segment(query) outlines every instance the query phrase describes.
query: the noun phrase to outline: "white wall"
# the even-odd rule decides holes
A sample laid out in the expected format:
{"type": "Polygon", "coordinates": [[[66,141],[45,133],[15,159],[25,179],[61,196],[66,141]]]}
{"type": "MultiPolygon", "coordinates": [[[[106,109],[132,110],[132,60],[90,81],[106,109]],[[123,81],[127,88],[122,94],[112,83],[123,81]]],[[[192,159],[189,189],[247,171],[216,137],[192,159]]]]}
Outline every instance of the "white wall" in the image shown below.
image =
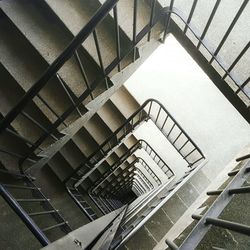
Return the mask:
{"type": "MultiPolygon", "coordinates": [[[[125,85],[139,103],[143,103],[147,98],[154,98],[159,100],[165,106],[201,149],[207,157],[209,161],[204,170],[209,178],[212,180],[234,156],[241,149],[250,142],[250,130],[249,125],[241,116],[233,106],[224,97],[200,68],[171,35],[166,40],[165,44],[160,46],[148,59],[128,80],[125,85]]],[[[155,147],[158,145],[157,151],[162,156],[171,158],[168,153],[160,138],[157,144],[156,133],[152,134],[146,126],[137,129],[136,136],[140,139],[145,139],[155,147]]]]}

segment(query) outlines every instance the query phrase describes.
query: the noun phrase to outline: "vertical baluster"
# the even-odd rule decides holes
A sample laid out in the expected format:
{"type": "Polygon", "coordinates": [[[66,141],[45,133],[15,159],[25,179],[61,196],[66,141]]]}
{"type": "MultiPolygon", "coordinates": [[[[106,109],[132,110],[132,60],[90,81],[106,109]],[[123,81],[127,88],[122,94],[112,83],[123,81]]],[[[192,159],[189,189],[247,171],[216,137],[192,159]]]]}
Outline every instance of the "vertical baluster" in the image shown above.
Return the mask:
{"type": "Polygon", "coordinates": [[[216,49],[214,53],[213,52],[213,56],[209,62],[211,64],[215,58],[218,54],[228,37],[235,25],[242,13],[246,6],[249,1],[250,0],[244,0],[240,8],[234,18],[226,32],[216,49]]]}
{"type": "Polygon", "coordinates": [[[203,31],[199,41],[197,45],[198,50],[200,46],[202,41],[204,38],[209,28],[211,23],[218,8],[221,1],[222,0],[217,0],[211,13],[207,23],[203,31]]]}
{"type": "Polygon", "coordinates": [[[151,4],[151,8],[150,19],[149,23],[150,31],[149,29],[147,40],[150,41],[151,35],[151,30],[153,22],[154,14],[155,10],[155,6],[156,0],[152,0],[151,4]]]}
{"type": "Polygon", "coordinates": [[[193,14],[197,4],[198,0],[194,0],[189,14],[185,27],[183,33],[184,31],[184,34],[187,32],[188,26],[191,21],[193,14]]]}
{"type": "MultiPolygon", "coordinates": [[[[76,50],[74,54],[74,56],[79,67],[83,78],[86,86],[88,90],[90,90],[90,86],[88,78],[84,68],[77,50],[76,50]]],[[[94,98],[91,90],[90,94],[92,101],[94,98]]]]}
{"type": "Polygon", "coordinates": [[[137,26],[137,14],[138,0],[134,0],[134,4],[133,17],[133,47],[134,45],[133,54],[133,62],[135,61],[136,57],[136,48],[135,46],[136,42],[137,26]]]}
{"type": "Polygon", "coordinates": [[[156,123],[157,122],[162,108],[161,107],[160,105],[158,112],[155,122],[156,123]]]}
{"type": "Polygon", "coordinates": [[[171,14],[173,8],[174,2],[174,0],[171,0],[169,10],[167,14],[166,13],[165,26],[163,38],[163,42],[165,42],[165,41],[169,27],[170,20],[171,14]]]}
{"type": "MultiPolygon", "coordinates": [[[[117,11],[117,7],[116,5],[113,9],[114,19],[115,23],[115,27],[116,41],[116,48],[117,58],[119,62],[121,57],[120,48],[121,50],[120,45],[120,36],[119,29],[118,18],[117,11]]],[[[117,66],[118,68],[119,73],[121,70],[121,66],[120,61],[117,66]]]]}
{"type": "Polygon", "coordinates": [[[98,58],[102,73],[103,74],[106,86],[106,90],[107,89],[109,88],[108,83],[106,75],[105,77],[106,73],[104,67],[102,58],[100,50],[99,42],[97,36],[96,30],[94,30],[93,33],[94,40],[97,52],[98,58]]]}

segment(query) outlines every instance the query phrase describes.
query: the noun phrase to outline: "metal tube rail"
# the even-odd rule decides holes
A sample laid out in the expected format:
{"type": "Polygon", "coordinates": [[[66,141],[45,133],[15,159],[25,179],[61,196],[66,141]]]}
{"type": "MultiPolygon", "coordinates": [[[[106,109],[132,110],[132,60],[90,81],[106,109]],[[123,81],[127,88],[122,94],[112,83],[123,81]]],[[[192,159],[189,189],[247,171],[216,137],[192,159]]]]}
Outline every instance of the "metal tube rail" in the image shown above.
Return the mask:
{"type": "MultiPolygon", "coordinates": [[[[73,173],[63,181],[66,182],[78,172],[81,168],[90,163],[93,158],[99,154],[100,150],[104,150],[104,156],[107,155],[110,150],[114,147],[120,144],[124,138],[128,135],[128,131],[124,132],[124,128],[130,125],[130,132],[143,122],[149,118],[153,121],[163,134],[175,148],[178,152],[187,162],[190,166],[200,160],[205,158],[202,152],[199,148],[179,124],[172,116],[162,104],[158,101],[154,99],[149,99],[143,103],[138,110],[129,117],[124,124],[123,124],[111,135],[81,164],[75,169],[73,173]],[[165,116],[173,122],[175,126],[180,130],[182,135],[186,137],[186,142],[181,147],[177,148],[176,144],[176,137],[172,142],[169,137],[169,136],[173,129],[167,132],[167,137],[163,127],[158,124],[158,119],[154,119],[153,115],[151,115],[152,107],[153,103],[158,106],[159,112],[164,112],[165,116]],[[200,157],[197,161],[191,162],[187,158],[187,154],[190,155],[193,151],[197,151],[200,157]],[[185,154],[181,151],[189,142],[192,146],[191,151],[185,154]],[[146,114],[145,116],[133,123],[133,127],[131,127],[131,123],[135,117],[139,115],[142,112],[146,114]],[[104,147],[110,144],[113,144],[113,147],[108,146],[108,148],[105,152],[104,147]],[[122,135],[118,140],[117,136],[122,130],[122,135]],[[147,115],[145,112],[148,108],[148,112],[147,115]]],[[[99,166],[98,163],[103,157],[93,163],[95,164],[92,168],[84,177],[85,178],[91,173],[99,166]]]]}
{"type": "Polygon", "coordinates": [[[77,48],[82,44],[93,31],[97,24],[101,22],[109,12],[116,4],[119,0],[107,0],[97,11],[93,17],[90,20],[81,30],[74,38],[64,51],[59,55],[43,74],[37,82],[32,85],[32,86],[26,93],[22,98],[16,105],[5,117],[0,123],[0,133],[6,128],[10,125],[10,124],[24,108],[28,102],[36,96],[39,92],[48,82],[58,71],[64,64],[74,53],[77,48]]]}
{"type": "Polygon", "coordinates": [[[38,240],[40,242],[42,246],[46,246],[51,243],[50,242],[49,240],[43,232],[34,222],[24,210],[12,196],[4,187],[4,186],[0,184],[0,193],[3,198],[9,205],[14,211],[21,219],[29,229],[32,233],[38,240]]]}
{"type": "MultiPolygon", "coordinates": [[[[159,160],[160,159],[163,164],[163,166],[158,166],[162,169],[166,167],[168,171],[165,171],[166,175],[169,172],[171,172],[171,175],[167,177],[171,178],[174,174],[174,173],[171,169],[162,159],[153,149],[147,142],[143,140],[140,140],[135,144],[120,157],[111,167],[111,168],[104,173],[102,178],[98,180],[95,184],[99,184],[111,171],[116,169],[117,168],[129,157],[137,150],[141,148],[144,143],[146,146],[146,147],[150,148],[151,152],[154,152],[155,156],[156,154],[159,160]]],[[[149,156],[153,158],[151,153],[149,156]]],[[[147,153],[149,152],[145,150],[147,153]]],[[[157,160],[156,163],[157,164],[158,164],[157,160]]],[[[80,182],[77,183],[80,184],[80,182]]],[[[152,159],[154,160],[156,159],[152,159]]]]}
{"type": "MultiPolygon", "coordinates": [[[[103,175],[99,180],[94,183],[94,187],[95,185],[99,186],[105,179],[103,178],[105,178],[115,170],[129,157],[137,150],[141,148],[143,144],[147,145],[143,148],[145,149],[146,147],[150,148],[150,151],[154,153],[163,164],[163,166],[159,168],[161,168],[161,169],[165,167],[169,170],[164,172],[167,173],[168,171],[172,173],[171,174],[171,175],[167,177],[171,178],[174,174],[174,173],[171,169],[162,159],[154,150],[145,140],[138,140],[137,143],[136,143],[129,149],[112,165],[103,175]]],[[[82,181],[78,181],[76,185],[80,185],[82,181]]],[[[148,155],[151,157],[151,154],[148,155]]],[[[147,153],[149,152],[145,150],[147,153]]],[[[158,164],[157,160],[156,163],[157,164],[158,164]]],[[[154,158],[153,160],[155,160],[154,158]]]]}

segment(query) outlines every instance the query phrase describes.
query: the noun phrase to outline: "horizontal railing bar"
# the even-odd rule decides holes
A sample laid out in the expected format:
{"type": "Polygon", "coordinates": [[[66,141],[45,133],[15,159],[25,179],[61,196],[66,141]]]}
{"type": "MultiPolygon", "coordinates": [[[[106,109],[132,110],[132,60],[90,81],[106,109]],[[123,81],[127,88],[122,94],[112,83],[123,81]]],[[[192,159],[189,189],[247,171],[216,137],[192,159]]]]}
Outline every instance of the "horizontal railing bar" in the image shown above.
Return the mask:
{"type": "Polygon", "coordinates": [[[13,185],[11,184],[2,184],[4,187],[16,189],[27,189],[36,190],[40,190],[40,188],[28,186],[13,185]]]}
{"type": "Polygon", "coordinates": [[[209,191],[208,190],[207,195],[218,195],[222,193],[224,191],[222,190],[215,190],[211,191],[209,191]]]}
{"type": "Polygon", "coordinates": [[[21,202],[47,202],[50,200],[48,199],[16,199],[16,201],[21,202]]]}
{"type": "Polygon", "coordinates": [[[167,239],[166,238],[165,242],[171,250],[178,250],[178,246],[174,243],[171,241],[167,239]]]}
{"type": "Polygon", "coordinates": [[[219,219],[208,217],[206,217],[205,222],[206,224],[210,224],[216,226],[231,230],[239,233],[244,234],[249,236],[250,234],[250,226],[225,220],[219,219]]]}
{"type": "Polygon", "coordinates": [[[229,177],[234,176],[239,172],[239,169],[235,170],[234,170],[228,173],[228,176],[231,176],[229,177]]]}
{"type": "Polygon", "coordinates": [[[236,159],[237,162],[247,159],[249,159],[250,158],[250,154],[249,154],[242,156],[236,159]]]}
{"type": "Polygon", "coordinates": [[[47,227],[41,230],[44,232],[46,232],[50,230],[54,229],[58,227],[60,227],[67,224],[67,222],[61,222],[63,223],[59,223],[55,225],[48,227],[47,227]]]}
{"type": "Polygon", "coordinates": [[[37,216],[51,214],[56,213],[59,211],[57,210],[51,210],[47,211],[37,212],[32,213],[28,213],[29,216],[37,216]]]}
{"type": "Polygon", "coordinates": [[[250,191],[250,186],[247,186],[243,187],[231,189],[228,190],[229,194],[236,194],[245,193],[249,193],[250,191]]]}
{"type": "Polygon", "coordinates": [[[25,211],[5,188],[0,184],[0,194],[13,210],[21,219],[33,234],[38,240],[41,244],[42,246],[46,246],[51,243],[50,242],[49,240],[43,232],[34,222],[28,215],[25,211]]]}
{"type": "Polygon", "coordinates": [[[196,220],[200,220],[202,217],[202,215],[192,214],[192,218],[196,220]]]}

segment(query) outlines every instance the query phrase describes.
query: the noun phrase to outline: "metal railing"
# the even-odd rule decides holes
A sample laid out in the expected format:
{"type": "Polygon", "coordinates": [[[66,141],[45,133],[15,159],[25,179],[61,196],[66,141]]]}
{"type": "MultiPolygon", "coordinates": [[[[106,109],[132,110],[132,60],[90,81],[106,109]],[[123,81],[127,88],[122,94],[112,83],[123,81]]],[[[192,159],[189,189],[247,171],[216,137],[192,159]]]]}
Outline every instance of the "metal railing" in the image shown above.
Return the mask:
{"type": "Polygon", "coordinates": [[[16,119],[18,115],[22,115],[36,126],[38,126],[44,133],[34,142],[30,141],[29,138],[25,138],[17,132],[11,133],[21,139],[24,143],[30,147],[29,153],[23,155],[16,152],[11,152],[2,148],[0,151],[20,159],[20,165],[26,160],[33,160],[34,154],[38,153],[36,149],[42,150],[41,145],[46,138],[51,137],[55,140],[59,139],[61,135],[57,136],[53,134],[62,123],[66,127],[65,120],[75,109],[81,116],[81,113],[78,108],[89,96],[93,99],[92,93],[99,84],[104,83],[108,86],[108,75],[117,67],[119,72],[121,69],[121,61],[132,52],[134,53],[137,45],[146,35],[150,41],[151,30],[156,24],[163,20],[165,25],[163,37],[165,40],[167,32],[171,32],[171,19],[173,15],[178,17],[185,25],[183,32],[185,36],[189,30],[198,41],[196,46],[197,50],[202,46],[211,57],[209,60],[209,64],[216,62],[225,73],[220,77],[232,88],[237,89],[231,90],[241,101],[246,106],[245,117],[248,121],[250,120],[248,103],[250,99],[248,92],[246,90],[249,85],[250,80],[249,76],[242,80],[238,80],[233,71],[236,68],[240,61],[249,49],[250,42],[247,42],[230,66],[227,68],[219,57],[224,44],[225,44],[246,7],[249,1],[244,0],[241,5],[217,47],[213,48],[207,43],[206,38],[207,33],[213,21],[220,4],[220,0],[216,1],[203,31],[198,33],[192,22],[192,18],[195,12],[197,1],[194,0],[188,16],[184,17],[180,11],[174,7],[174,0],[171,0],[169,7],[156,11],[156,1],[152,1],[149,22],[139,32],[137,29],[137,1],[134,2],[133,24],[133,40],[130,48],[126,51],[121,52],[121,47],[119,31],[119,25],[116,4],[120,1],[116,0],[108,0],[100,8],[89,22],[76,36],[69,45],[48,68],[40,78],[27,92],[22,98],[8,113],[0,122],[0,133],[7,132],[12,122],[16,119]],[[101,53],[97,35],[95,28],[106,17],[111,10],[114,14],[115,37],[116,43],[116,58],[107,66],[103,65],[101,53]],[[73,55],[77,60],[86,84],[86,90],[74,102],[69,91],[65,88],[66,84],[57,72],[65,63],[73,55]],[[49,104],[41,96],[39,92],[47,85],[49,80],[55,75],[64,88],[72,104],[62,115],[58,115],[49,104]],[[77,51],[79,47],[90,35],[94,36],[95,44],[100,66],[101,74],[91,83],[88,82],[84,68],[77,51]],[[49,128],[45,128],[29,114],[24,111],[31,100],[37,96],[43,104],[58,118],[49,128]],[[229,81],[234,83],[233,88],[229,81]],[[248,100],[244,103],[244,97],[248,100]]]}
{"type": "Polygon", "coordinates": [[[99,249],[109,249],[112,242],[118,229],[121,222],[124,217],[125,213],[126,215],[127,206],[125,206],[123,210],[104,228],[96,238],[85,248],[86,250],[99,249]]]}
{"type": "Polygon", "coordinates": [[[190,167],[194,165],[200,161],[205,158],[203,154],[199,148],[180,125],[160,102],[154,99],[149,99],[143,103],[140,108],[129,117],[124,124],[123,124],[109,137],[81,164],[79,165],[69,177],[65,179],[65,182],[69,181],[71,177],[75,178],[79,178],[78,171],[82,169],[91,168],[88,173],[81,177],[81,181],[87,178],[92,172],[98,168],[102,161],[106,159],[128,136],[145,121],[151,119],[166,138],[173,146],[190,167]]]}
{"type": "MultiPolygon", "coordinates": [[[[170,178],[175,175],[174,174],[174,173],[171,169],[162,159],[146,141],[142,140],[138,140],[138,142],[136,143],[121,156],[118,160],[114,162],[110,168],[104,173],[103,173],[102,177],[97,180],[93,185],[92,188],[98,187],[118,168],[132,155],[139,149],[143,148],[144,147],[150,149],[150,152],[153,152],[153,154],[149,154],[156,163],[156,164],[160,163],[159,167],[164,170],[164,173],[168,176],[166,177],[170,178]]],[[[82,183],[80,182],[82,181],[78,182],[78,186],[82,183]]]]}
{"type": "Polygon", "coordinates": [[[90,221],[93,221],[97,219],[98,217],[94,210],[92,208],[90,204],[85,200],[83,196],[79,191],[77,188],[74,188],[66,187],[68,193],[73,200],[80,209],[87,217],[90,221]]]}
{"type": "MultiPolygon", "coordinates": [[[[179,247],[175,244],[169,240],[166,240],[166,244],[172,249],[178,249],[182,250],[187,249],[195,249],[204,237],[209,230],[213,227],[219,227],[224,229],[228,229],[232,231],[250,236],[250,226],[241,223],[220,219],[219,218],[220,215],[230,202],[231,202],[235,195],[239,195],[250,192],[250,186],[242,186],[248,179],[250,175],[250,161],[244,163],[243,167],[228,173],[228,176],[233,177],[233,178],[226,187],[222,190],[209,191],[206,195],[218,195],[217,199],[213,203],[207,210],[204,215],[199,215],[193,214],[192,217],[194,220],[198,220],[198,222],[195,226],[191,232],[184,241],[179,247]]],[[[250,158],[247,155],[245,159],[250,158]]]]}
{"type": "Polygon", "coordinates": [[[159,178],[154,172],[151,168],[141,157],[137,157],[138,161],[149,174],[154,180],[157,184],[158,186],[162,184],[162,182],[159,178]]]}
{"type": "MultiPolygon", "coordinates": [[[[121,72],[121,61],[133,52],[133,62],[136,58],[136,46],[164,16],[164,11],[155,17],[139,31],[137,29],[137,8],[134,9],[133,32],[133,40],[130,46],[125,50],[121,50],[121,45],[119,29],[118,11],[116,5],[120,0],[107,0],[96,12],[90,20],[80,31],[66,48],[51,64],[47,69],[25,94],[7,114],[6,116],[1,119],[0,126],[0,134],[5,132],[6,130],[20,114],[24,116],[41,129],[43,134],[33,142],[28,142],[29,138],[23,138],[23,142],[29,146],[29,152],[24,155],[21,155],[16,152],[12,152],[8,155],[13,155],[18,156],[20,164],[20,170],[25,171],[23,164],[26,160],[32,159],[36,153],[40,153],[42,151],[37,152],[37,150],[48,137],[53,137],[54,141],[61,138],[53,135],[62,123],[66,127],[65,121],[70,114],[75,111],[82,115],[78,107],[89,97],[93,100],[93,91],[99,86],[104,83],[108,89],[110,84],[109,75],[116,68],[121,72]],[[116,46],[116,56],[109,65],[104,65],[97,32],[96,33],[96,28],[111,11],[114,15],[114,23],[116,46]],[[79,66],[86,85],[86,89],[78,98],[73,98],[68,90],[68,85],[60,76],[58,72],[71,56],[75,58],[79,66]],[[70,100],[71,104],[62,114],[58,115],[45,99],[40,95],[40,91],[49,83],[49,79],[56,77],[70,100]],[[78,53],[78,49],[88,37],[93,35],[99,62],[100,71],[92,82],[89,82],[82,62],[78,53]],[[58,118],[47,128],[43,128],[39,122],[24,111],[30,102],[36,97],[58,118]]],[[[2,149],[0,151],[8,154],[7,150],[2,149]]],[[[23,136],[18,136],[19,140],[23,136]]]]}
{"type": "MultiPolygon", "coordinates": [[[[127,173],[128,173],[137,169],[135,166],[136,163],[140,163],[150,176],[153,178],[157,185],[161,185],[162,183],[160,179],[158,177],[152,170],[149,166],[142,158],[138,157],[136,159],[121,171],[118,175],[114,176],[114,178],[107,183],[105,182],[103,182],[103,184],[101,188],[100,193],[101,194],[104,192],[109,192],[112,188],[118,184],[119,184],[119,180],[123,177],[125,177],[124,174],[127,173]]],[[[107,178],[110,176],[115,174],[115,171],[119,169],[120,168],[116,168],[109,176],[105,177],[107,178]]],[[[97,189],[97,185],[92,191],[93,192],[97,189]]]]}
{"type": "Polygon", "coordinates": [[[1,175],[9,177],[5,180],[11,183],[0,183],[0,194],[3,198],[13,210],[20,218],[25,224],[32,233],[44,247],[51,242],[48,232],[53,230],[59,228],[66,234],[72,231],[72,230],[68,223],[60,214],[58,210],[54,208],[50,201],[34,183],[34,178],[30,176],[23,174],[12,172],[5,170],[1,170],[1,175]],[[44,216],[43,217],[54,221],[54,224],[50,223],[50,225],[41,229],[39,226],[39,220],[36,224],[35,218],[40,216],[44,216]],[[35,203],[39,204],[43,210],[36,211],[29,210],[27,205],[35,203]],[[14,194],[16,190],[22,191],[22,197],[15,198],[13,194],[14,194]],[[16,180],[18,180],[18,184],[14,184],[16,180]],[[22,184],[19,182],[22,181],[22,184]]]}
{"type": "MultiPolygon", "coordinates": [[[[191,169],[184,174],[179,180],[169,187],[169,182],[161,186],[153,192],[148,194],[150,197],[145,196],[145,201],[140,203],[138,207],[129,214],[128,219],[124,218],[124,223],[121,224],[124,229],[116,238],[112,244],[111,249],[116,249],[123,244],[139,230],[166,202],[169,199],[195,174],[200,168],[202,164],[191,169]]],[[[188,248],[191,249],[193,248],[188,248]]]]}
{"type": "MultiPolygon", "coordinates": [[[[244,46],[240,52],[230,64],[228,67],[226,64],[226,60],[223,62],[224,58],[220,54],[224,45],[228,42],[228,39],[234,28],[238,22],[249,1],[250,0],[243,0],[239,8],[231,21],[228,27],[220,41],[216,47],[212,46],[210,41],[210,43],[206,38],[209,28],[213,25],[215,15],[219,8],[221,0],[217,0],[214,4],[212,2],[213,7],[207,21],[204,25],[204,29],[200,31],[195,25],[195,23],[192,23],[192,18],[195,12],[198,0],[193,0],[192,6],[188,15],[186,16],[178,9],[174,7],[174,0],[171,0],[170,5],[167,12],[168,12],[172,19],[175,15],[184,25],[184,29],[181,28],[181,32],[183,36],[187,36],[188,30],[194,36],[195,40],[190,40],[194,45],[196,50],[200,52],[202,55],[207,54],[204,58],[208,63],[208,65],[212,66],[216,72],[220,75],[221,80],[229,87],[231,94],[226,94],[227,90],[220,88],[221,91],[229,98],[232,103],[239,111],[248,122],[250,122],[250,115],[249,111],[250,105],[250,95],[247,89],[249,87],[250,79],[250,75],[242,77],[238,74],[237,76],[234,72],[234,70],[239,64],[241,59],[246,55],[248,50],[250,46],[249,40],[244,46]],[[216,69],[216,64],[218,65],[220,69],[216,69]],[[201,48],[204,49],[205,52],[201,52],[201,48]],[[233,99],[231,96],[232,93],[233,99]]],[[[164,40],[166,37],[166,32],[173,32],[171,25],[172,23],[168,19],[169,25],[169,29],[165,29],[164,40]]]]}

